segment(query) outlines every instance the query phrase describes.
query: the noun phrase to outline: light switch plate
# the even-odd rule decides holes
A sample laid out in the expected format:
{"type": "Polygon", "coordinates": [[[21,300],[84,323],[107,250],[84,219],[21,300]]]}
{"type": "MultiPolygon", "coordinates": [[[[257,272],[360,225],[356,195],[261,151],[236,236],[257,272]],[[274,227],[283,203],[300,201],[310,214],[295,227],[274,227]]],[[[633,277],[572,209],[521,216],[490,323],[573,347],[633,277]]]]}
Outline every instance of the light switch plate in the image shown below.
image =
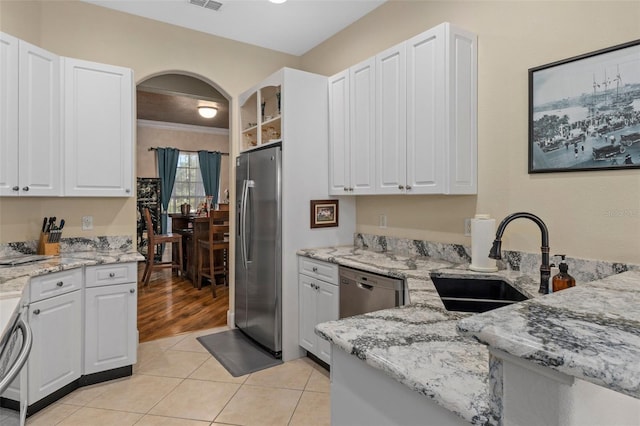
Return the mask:
{"type": "Polygon", "coordinates": [[[92,230],[93,228],[93,216],[83,216],[82,219],[82,229],[85,230],[92,230]]]}
{"type": "Polygon", "coordinates": [[[382,228],[386,228],[387,226],[387,218],[386,214],[380,214],[379,217],[379,227],[382,228]]]}

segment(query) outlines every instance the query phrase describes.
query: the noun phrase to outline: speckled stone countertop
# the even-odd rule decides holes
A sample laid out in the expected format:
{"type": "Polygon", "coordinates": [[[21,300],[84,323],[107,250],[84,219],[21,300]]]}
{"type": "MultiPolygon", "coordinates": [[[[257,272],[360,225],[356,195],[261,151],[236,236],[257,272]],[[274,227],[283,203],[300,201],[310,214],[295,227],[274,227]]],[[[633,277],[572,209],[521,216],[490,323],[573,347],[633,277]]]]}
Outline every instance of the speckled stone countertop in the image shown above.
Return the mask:
{"type": "Polygon", "coordinates": [[[457,321],[472,314],[446,311],[429,276],[433,272],[448,276],[469,276],[499,278],[504,279],[529,297],[536,297],[539,284],[535,278],[507,270],[496,273],[480,273],[469,271],[466,265],[416,255],[412,256],[375,252],[349,246],[302,250],[297,253],[304,256],[362,270],[405,279],[409,290],[410,305],[319,324],[316,329],[317,334],[349,353],[356,356],[372,367],[383,371],[395,379],[473,424],[497,424],[499,417],[490,407],[490,400],[488,380],[489,370],[489,357],[487,347],[470,338],[462,336],[455,330],[457,321]]]}
{"type": "Polygon", "coordinates": [[[42,275],[49,273],[71,269],[85,266],[114,263],[127,262],[133,262],[144,260],[143,255],[132,249],[125,250],[113,249],[115,250],[91,251],[84,251],[68,253],[64,253],[60,256],[53,256],[49,258],[32,263],[15,266],[0,266],[0,298],[15,297],[20,297],[24,288],[28,283],[31,277],[42,275]]]}
{"type": "Polygon", "coordinates": [[[518,303],[508,307],[471,316],[459,322],[457,327],[462,334],[472,336],[481,342],[515,356],[569,375],[640,399],[640,302],[640,271],[629,271],[568,289],[545,297],[518,303]]]}

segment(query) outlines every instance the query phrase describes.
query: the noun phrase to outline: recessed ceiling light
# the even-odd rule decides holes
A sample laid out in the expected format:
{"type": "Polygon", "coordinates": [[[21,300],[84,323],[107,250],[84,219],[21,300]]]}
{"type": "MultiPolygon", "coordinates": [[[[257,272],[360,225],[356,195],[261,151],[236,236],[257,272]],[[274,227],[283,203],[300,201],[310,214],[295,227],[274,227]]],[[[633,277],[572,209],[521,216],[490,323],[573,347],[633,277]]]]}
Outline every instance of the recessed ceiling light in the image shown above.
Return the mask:
{"type": "Polygon", "coordinates": [[[217,114],[217,109],[213,107],[205,106],[199,106],[198,109],[199,114],[204,118],[212,118],[216,116],[217,114]]]}
{"type": "Polygon", "coordinates": [[[271,2],[277,4],[281,4],[287,1],[288,0],[268,0],[271,2]]]}

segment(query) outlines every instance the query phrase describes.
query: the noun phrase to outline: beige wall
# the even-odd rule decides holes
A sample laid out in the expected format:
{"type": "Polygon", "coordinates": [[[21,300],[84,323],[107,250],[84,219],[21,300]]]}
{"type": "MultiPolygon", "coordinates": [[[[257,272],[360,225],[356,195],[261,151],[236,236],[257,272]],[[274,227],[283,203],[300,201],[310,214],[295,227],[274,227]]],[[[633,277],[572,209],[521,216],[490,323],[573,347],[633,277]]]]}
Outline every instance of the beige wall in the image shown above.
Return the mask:
{"type": "MultiPolygon", "coordinates": [[[[133,68],[136,83],[158,73],[176,71],[199,76],[213,85],[230,99],[232,107],[231,129],[236,129],[237,107],[235,101],[240,93],[283,66],[299,68],[300,58],[197,32],[114,11],[78,1],[56,1],[0,0],[0,30],[35,44],[60,55],[133,68]]],[[[65,236],[126,235],[135,236],[136,219],[135,198],[21,198],[1,197],[0,202],[0,243],[37,239],[42,217],[53,215],[66,220],[65,236]],[[81,231],[81,218],[85,215],[94,215],[94,231],[81,231]]],[[[237,135],[232,133],[232,158],[234,158],[237,135]]]]}
{"type": "MultiPolygon", "coordinates": [[[[233,103],[231,129],[238,129],[236,95],[284,65],[330,75],[446,20],[478,34],[479,82],[479,191],[477,196],[373,196],[357,198],[358,231],[470,244],[469,238],[463,236],[463,219],[481,211],[499,219],[514,211],[530,211],[542,217],[550,228],[552,252],[579,257],[640,263],[640,170],[585,172],[527,175],[527,68],[640,38],[640,1],[549,2],[545,1],[390,1],[307,54],[299,58],[77,2],[59,1],[34,2],[0,0],[0,29],[62,55],[132,67],[137,82],[162,71],[185,71],[203,76],[229,95],[233,103]],[[388,229],[377,228],[378,214],[388,214],[388,229]]],[[[93,213],[96,228],[91,235],[135,234],[135,199],[21,199],[1,198],[0,203],[0,242],[36,238],[41,216],[54,214],[67,219],[68,235],[89,235],[80,229],[80,216],[93,213]]],[[[540,245],[536,227],[531,223],[513,223],[507,231],[504,248],[535,252],[540,245]]],[[[232,150],[236,153],[238,134],[232,131],[232,150]]]]}
{"type": "MultiPolygon", "coordinates": [[[[392,0],[302,57],[305,70],[331,75],[376,53],[438,24],[447,21],[478,34],[478,103],[479,187],[477,196],[362,196],[357,199],[357,231],[468,244],[471,238],[463,236],[464,218],[473,216],[476,212],[487,213],[499,220],[511,212],[528,211],[543,217],[549,228],[552,253],[566,253],[576,257],[640,263],[640,170],[583,172],[528,175],[527,170],[528,107],[528,69],[534,67],[640,38],[640,1],[593,1],[589,2],[535,1],[398,1],[392,0]],[[379,213],[388,215],[388,229],[377,228],[379,213]]],[[[512,223],[506,231],[504,248],[535,252],[539,250],[540,238],[538,228],[531,222],[522,220],[512,223]]]]}
{"type": "MultiPolygon", "coordinates": [[[[155,151],[148,151],[152,147],[172,147],[189,151],[207,150],[229,153],[229,137],[227,129],[219,129],[213,134],[208,129],[204,131],[190,130],[196,127],[182,128],[178,126],[171,128],[160,128],[151,124],[139,122],[137,128],[136,165],[136,177],[157,177],[158,173],[155,151]]],[[[224,190],[230,188],[229,168],[230,160],[230,155],[223,155],[221,159],[220,182],[220,194],[222,199],[224,190]]]]}

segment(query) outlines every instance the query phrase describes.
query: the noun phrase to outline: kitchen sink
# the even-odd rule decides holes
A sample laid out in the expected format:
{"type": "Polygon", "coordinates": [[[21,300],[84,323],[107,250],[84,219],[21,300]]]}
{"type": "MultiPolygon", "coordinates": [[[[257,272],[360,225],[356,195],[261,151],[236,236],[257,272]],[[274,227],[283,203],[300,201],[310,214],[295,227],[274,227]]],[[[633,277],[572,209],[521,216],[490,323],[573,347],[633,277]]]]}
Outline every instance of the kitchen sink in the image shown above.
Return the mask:
{"type": "Polygon", "coordinates": [[[487,311],[512,304],[517,302],[526,300],[529,298],[517,290],[508,283],[500,279],[472,278],[463,278],[445,277],[433,274],[431,278],[446,309],[450,311],[457,311],[478,313],[487,311]]]}

